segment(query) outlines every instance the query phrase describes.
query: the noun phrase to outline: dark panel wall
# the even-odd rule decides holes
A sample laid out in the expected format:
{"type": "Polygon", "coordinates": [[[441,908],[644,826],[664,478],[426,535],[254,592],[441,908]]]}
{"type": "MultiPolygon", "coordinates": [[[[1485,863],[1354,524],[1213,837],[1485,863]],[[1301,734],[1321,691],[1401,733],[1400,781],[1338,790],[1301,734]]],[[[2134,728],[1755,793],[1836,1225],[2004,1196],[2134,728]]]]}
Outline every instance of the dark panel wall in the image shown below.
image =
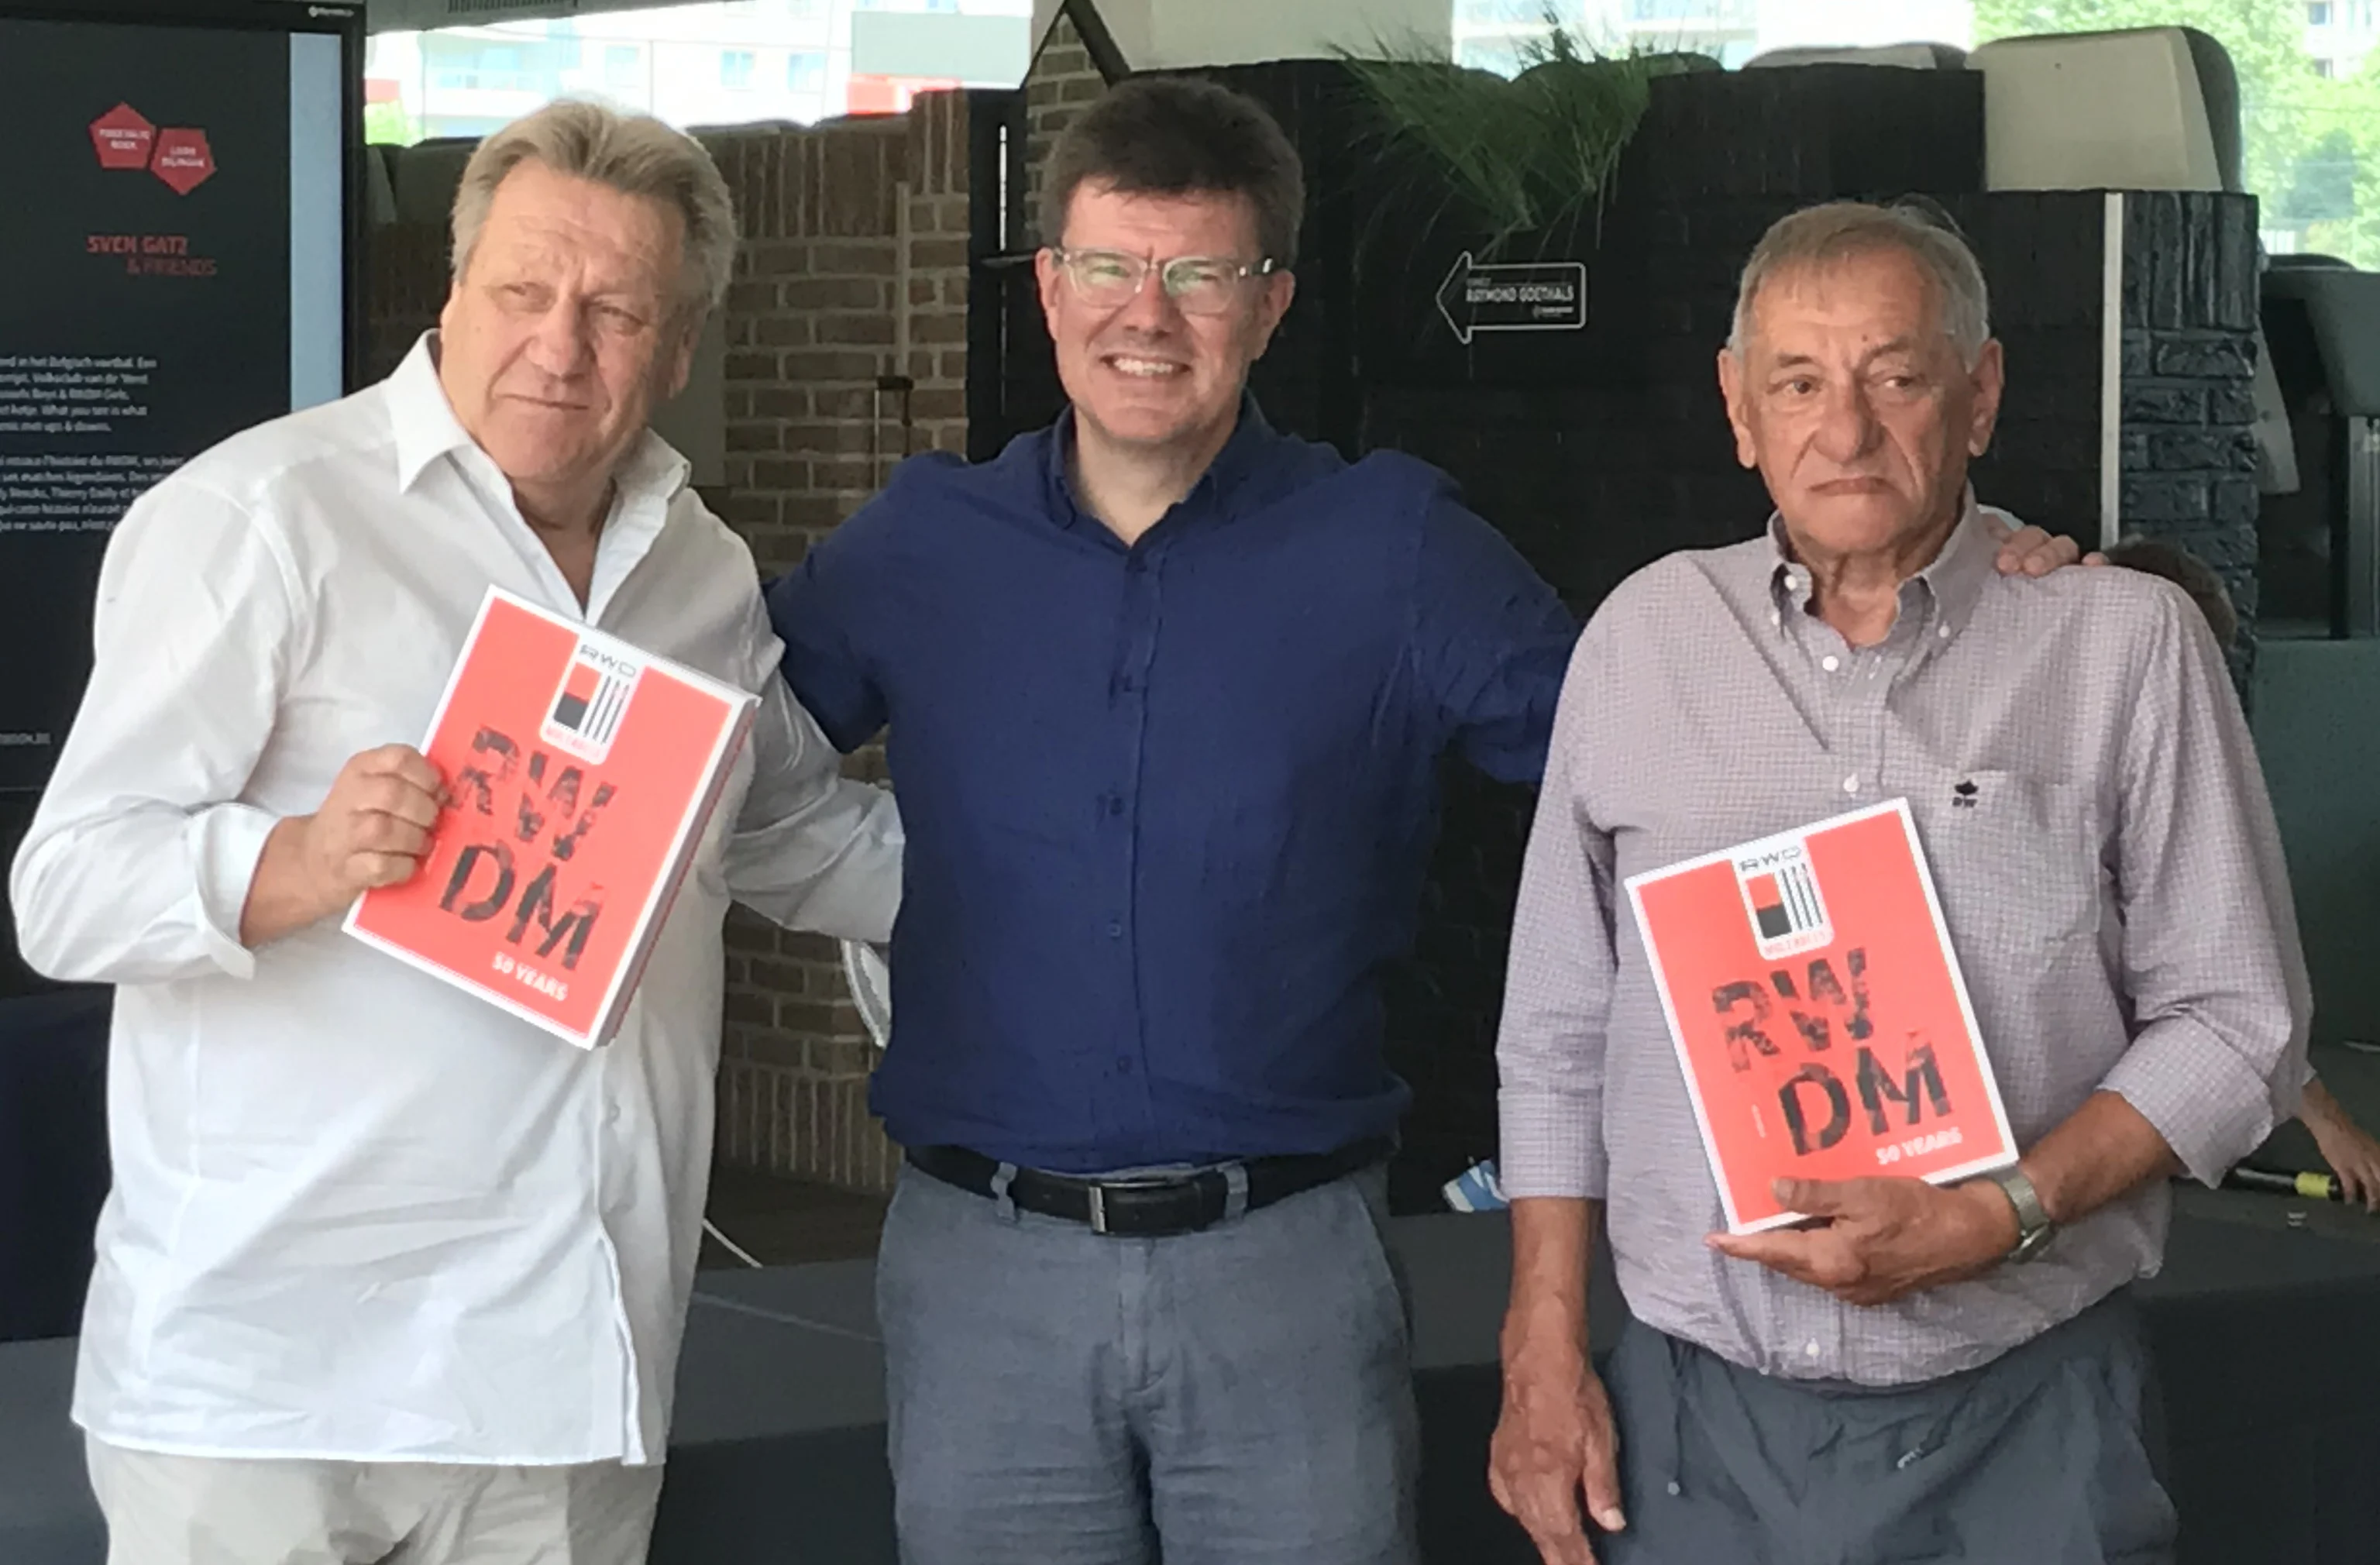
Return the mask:
{"type": "MultiPolygon", "coordinates": [[[[1729,333],[1739,271],[1764,230],[1785,212],[1824,199],[1929,196],[1969,235],[1989,278],[2011,382],[2000,438],[1974,476],[1984,499],[2095,545],[2099,532],[2105,196],[1982,192],[1982,79],[1971,74],[1850,67],[1687,74],[1656,80],[1647,115],[1601,205],[1549,230],[1511,237],[1496,251],[1437,187],[1383,158],[1378,130],[1342,67],[1300,61],[1208,73],[1267,102],[1306,159],[1310,193],[1296,303],[1251,383],[1274,422],[1355,455],[1388,446],[1439,464],[1583,617],[1621,577],[1665,552],[1752,537],[1769,511],[1759,479],[1737,467],[1717,386],[1715,357],[1729,333]],[[1477,261],[1580,260],[1589,267],[1589,322],[1582,332],[1475,334],[1466,346],[1439,312],[1439,289],[1464,253],[1477,261]]],[[[2240,540],[2233,417],[2244,408],[2237,240],[2245,235],[2252,301],[2253,206],[2246,198],[2151,197],[2131,232],[2126,299],[2143,370],[2127,378],[2126,503],[2143,530],[2173,530],[2234,575],[2253,559],[2252,526],[2240,540]]],[[[1532,797],[1451,767],[1419,946],[1389,979],[1391,1062],[1416,1088],[1394,1192],[1402,1208],[1427,1204],[1437,1183],[1494,1149],[1494,1037],[1512,901],[1532,797]]],[[[1026,428],[1058,411],[1045,338],[1012,333],[1006,414],[1026,428]]]]}

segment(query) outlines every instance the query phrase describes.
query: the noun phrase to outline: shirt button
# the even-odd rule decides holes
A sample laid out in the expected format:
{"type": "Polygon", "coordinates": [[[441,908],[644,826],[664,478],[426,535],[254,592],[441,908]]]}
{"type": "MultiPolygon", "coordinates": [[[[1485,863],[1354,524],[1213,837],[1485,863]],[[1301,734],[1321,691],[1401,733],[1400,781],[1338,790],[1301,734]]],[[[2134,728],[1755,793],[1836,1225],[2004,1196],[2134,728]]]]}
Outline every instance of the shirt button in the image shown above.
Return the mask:
{"type": "Polygon", "coordinates": [[[1814,1340],[1805,1343],[1804,1350],[1805,1356],[1812,1359],[1816,1359],[1820,1354],[1821,1351],[1820,1344],[1814,1340]]]}
{"type": "Polygon", "coordinates": [[[1119,1074],[1126,1075],[1134,1074],[1135,1068],[1135,1062],[1129,1056],[1118,1058],[1117,1066],[1119,1074]]]}
{"type": "Polygon", "coordinates": [[[1107,935],[1112,939],[1120,939],[1123,932],[1123,927],[1121,921],[1111,921],[1107,927],[1107,935]]]}
{"type": "Polygon", "coordinates": [[[1107,813],[1112,816],[1120,816],[1123,809],[1123,802],[1119,795],[1111,795],[1107,802],[1107,813]]]}
{"type": "Polygon", "coordinates": [[[1937,627],[1937,637],[1946,639],[1951,636],[1951,629],[1947,624],[1937,627]]]}
{"type": "Polygon", "coordinates": [[[1846,794],[1856,794],[1860,789],[1860,780],[1857,774],[1853,774],[1845,778],[1842,786],[1846,794]]]}
{"type": "Polygon", "coordinates": [[[1671,1480],[1666,1486],[1666,1492],[1674,1498],[1682,1494],[1682,1486],[1677,1480],[1671,1480]]]}
{"type": "Polygon", "coordinates": [[[1837,671],[1840,665],[1840,659],[1833,655],[1828,655],[1821,660],[1821,666],[1826,672],[1832,673],[1837,671]]]}

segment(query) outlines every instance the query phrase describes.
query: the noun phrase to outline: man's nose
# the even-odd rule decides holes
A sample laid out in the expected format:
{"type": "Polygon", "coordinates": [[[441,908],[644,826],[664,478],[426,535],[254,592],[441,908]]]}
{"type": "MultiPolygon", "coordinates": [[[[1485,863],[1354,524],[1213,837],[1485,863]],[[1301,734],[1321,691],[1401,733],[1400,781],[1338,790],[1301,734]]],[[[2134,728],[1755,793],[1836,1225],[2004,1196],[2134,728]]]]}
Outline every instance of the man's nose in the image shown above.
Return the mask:
{"type": "Polygon", "coordinates": [[[591,358],[592,347],[584,313],[572,300],[559,299],[538,320],[531,337],[531,361],[542,371],[557,377],[572,377],[581,372],[591,358]]]}
{"type": "Polygon", "coordinates": [[[1839,464],[1849,464],[1865,455],[1875,444],[1881,429],[1864,388],[1854,382],[1828,389],[1820,412],[1816,439],[1819,453],[1839,464]]]}
{"type": "Polygon", "coordinates": [[[1140,288],[1116,314],[1116,323],[1148,334],[1160,334],[1170,332],[1179,324],[1182,315],[1177,304],[1166,290],[1160,271],[1153,266],[1146,275],[1140,288]]]}

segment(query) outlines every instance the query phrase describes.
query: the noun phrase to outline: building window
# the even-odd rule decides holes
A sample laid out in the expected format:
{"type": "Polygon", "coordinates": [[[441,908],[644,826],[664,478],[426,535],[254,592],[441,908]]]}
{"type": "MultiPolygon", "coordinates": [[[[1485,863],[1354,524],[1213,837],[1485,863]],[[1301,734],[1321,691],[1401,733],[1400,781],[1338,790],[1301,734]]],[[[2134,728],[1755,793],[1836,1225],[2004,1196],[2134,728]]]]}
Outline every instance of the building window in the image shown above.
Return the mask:
{"type": "Polygon", "coordinates": [[[2308,26],[2316,28],[2329,26],[2332,20],[2332,0],[2311,0],[2306,7],[2308,26]]]}
{"type": "Polygon", "coordinates": [[[827,65],[825,54],[814,51],[795,51],[787,56],[787,91],[798,94],[820,92],[825,88],[827,65]]]}
{"type": "Polygon", "coordinates": [[[2314,75],[2322,79],[2334,79],[2336,76],[2336,62],[2329,58],[2316,58],[2312,62],[2314,75]]]}
{"type": "Polygon", "coordinates": [[[721,55],[720,79],[722,86],[729,89],[748,89],[752,84],[756,62],[754,52],[747,50],[724,50],[721,55]]]}
{"type": "Polygon", "coordinates": [[[616,90],[641,85],[641,52],[636,45],[607,45],[604,54],[604,78],[607,84],[616,90]]]}

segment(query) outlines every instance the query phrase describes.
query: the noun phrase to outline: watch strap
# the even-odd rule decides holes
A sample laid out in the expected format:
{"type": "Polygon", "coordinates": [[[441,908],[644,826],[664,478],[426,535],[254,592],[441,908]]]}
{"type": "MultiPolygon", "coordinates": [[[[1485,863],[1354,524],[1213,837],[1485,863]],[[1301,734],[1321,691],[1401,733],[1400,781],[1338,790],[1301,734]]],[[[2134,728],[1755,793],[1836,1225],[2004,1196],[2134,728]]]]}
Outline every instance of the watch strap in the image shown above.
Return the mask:
{"type": "Polygon", "coordinates": [[[2006,1258],[2017,1261],[2028,1261],[2040,1252],[2055,1229],[2031,1180],[2013,1165],[1985,1175],[2001,1188],[2015,1210],[2020,1236],[2006,1258]]]}

